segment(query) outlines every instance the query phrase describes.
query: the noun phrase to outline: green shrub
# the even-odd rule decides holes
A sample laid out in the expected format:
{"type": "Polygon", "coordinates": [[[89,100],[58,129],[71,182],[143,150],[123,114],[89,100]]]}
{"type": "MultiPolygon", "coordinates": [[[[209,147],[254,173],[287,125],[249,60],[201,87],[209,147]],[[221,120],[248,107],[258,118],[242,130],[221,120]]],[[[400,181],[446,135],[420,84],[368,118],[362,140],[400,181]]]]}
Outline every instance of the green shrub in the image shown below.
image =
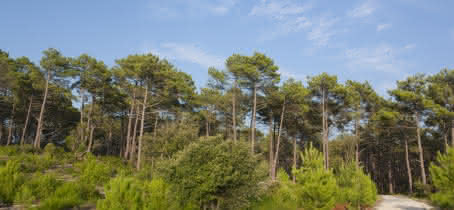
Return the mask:
{"type": "Polygon", "coordinates": [[[377,190],[375,185],[371,178],[368,175],[364,174],[363,170],[355,165],[352,161],[351,163],[341,166],[338,173],[336,177],[339,188],[340,186],[339,201],[340,203],[344,203],[349,205],[351,209],[360,209],[360,207],[372,206],[376,202],[377,196],[377,190]]]}
{"type": "MultiPolygon", "coordinates": [[[[59,186],[63,183],[62,182],[57,180],[55,176],[52,174],[47,174],[35,173],[30,181],[25,184],[20,191],[24,190],[26,191],[31,190],[33,195],[38,199],[40,200],[47,197],[53,193],[57,188],[59,186]]],[[[24,192],[25,194],[29,192],[24,192]]]]}
{"type": "Polygon", "coordinates": [[[86,192],[83,188],[83,186],[76,183],[66,183],[55,189],[57,190],[44,200],[40,205],[38,209],[55,210],[72,208],[73,207],[81,205],[86,199],[86,195],[83,194],[86,192]]]}
{"type": "Polygon", "coordinates": [[[298,206],[306,210],[317,209],[332,209],[336,203],[336,197],[338,190],[338,186],[335,178],[331,170],[324,169],[323,162],[323,157],[321,153],[310,145],[301,155],[301,159],[303,160],[303,164],[301,168],[294,170],[296,181],[295,190],[298,197],[298,206]]]}
{"type": "Polygon", "coordinates": [[[240,209],[249,205],[249,201],[257,196],[257,188],[260,177],[258,174],[258,162],[248,149],[248,145],[242,142],[238,142],[226,141],[218,137],[211,137],[191,144],[182,151],[175,155],[176,159],[171,161],[162,168],[168,172],[165,176],[175,187],[175,192],[183,206],[195,203],[200,204],[200,207],[214,206],[218,206],[222,209],[240,209]]]}
{"type": "Polygon", "coordinates": [[[416,197],[425,198],[429,197],[433,190],[433,186],[429,184],[425,184],[425,185],[419,180],[417,180],[414,185],[414,194],[416,197]]]}
{"type": "Polygon", "coordinates": [[[159,179],[152,180],[151,182],[147,181],[147,182],[140,181],[132,177],[124,177],[120,176],[111,180],[105,187],[105,199],[97,201],[97,209],[111,209],[115,210],[128,209],[147,209],[154,210],[169,209],[170,207],[168,195],[169,193],[169,189],[167,185],[163,180],[159,179]]]}
{"type": "Polygon", "coordinates": [[[31,173],[39,171],[43,172],[47,169],[56,164],[55,160],[51,158],[45,156],[34,154],[29,154],[23,153],[18,155],[10,158],[13,160],[15,160],[19,162],[21,166],[22,171],[27,173],[31,173]]]}
{"type": "Polygon", "coordinates": [[[100,185],[105,183],[109,181],[109,180],[115,173],[115,171],[110,164],[104,164],[104,163],[97,160],[95,156],[89,154],[84,161],[81,162],[76,164],[76,167],[80,176],[80,181],[86,183],[90,185],[100,185]]]}
{"type": "Polygon", "coordinates": [[[251,209],[263,210],[261,209],[276,209],[289,210],[293,210],[298,208],[298,199],[297,195],[295,191],[295,186],[291,181],[288,174],[282,169],[280,169],[277,174],[277,182],[273,183],[269,188],[269,192],[265,194],[263,198],[253,204],[251,209]]]}
{"type": "Polygon", "coordinates": [[[14,160],[9,160],[5,166],[1,168],[0,169],[0,203],[5,203],[9,204],[13,202],[17,192],[18,192],[20,188],[25,181],[24,175],[23,174],[20,170],[20,165],[18,161],[14,160]]]}
{"type": "Polygon", "coordinates": [[[10,145],[12,146],[1,146],[0,149],[0,156],[14,156],[20,154],[22,152],[19,146],[15,145],[10,145]]]}
{"type": "Polygon", "coordinates": [[[430,166],[430,172],[431,176],[430,176],[434,186],[437,192],[431,195],[431,200],[442,208],[447,209],[454,209],[454,151],[454,147],[450,147],[445,154],[438,153],[436,163],[432,163],[430,166]]]}

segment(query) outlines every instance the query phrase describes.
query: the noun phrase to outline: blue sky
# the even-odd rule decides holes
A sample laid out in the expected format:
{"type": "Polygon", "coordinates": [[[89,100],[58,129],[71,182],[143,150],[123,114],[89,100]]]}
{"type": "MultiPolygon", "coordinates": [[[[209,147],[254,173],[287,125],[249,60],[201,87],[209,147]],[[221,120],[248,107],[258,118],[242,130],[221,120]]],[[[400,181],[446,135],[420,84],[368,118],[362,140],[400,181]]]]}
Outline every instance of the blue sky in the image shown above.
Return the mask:
{"type": "Polygon", "coordinates": [[[209,66],[223,68],[224,59],[233,53],[251,54],[255,51],[263,52],[274,59],[284,78],[292,77],[303,80],[307,77],[323,72],[337,75],[342,82],[348,79],[371,82],[378,92],[385,93],[386,89],[394,87],[395,81],[417,72],[434,73],[443,68],[454,68],[454,18],[452,14],[454,7],[454,1],[448,0],[392,0],[387,1],[369,0],[348,1],[308,0],[259,0],[255,1],[225,0],[139,0],[135,1],[101,0],[58,1],[44,0],[38,1],[13,0],[0,2],[0,49],[8,51],[13,56],[27,56],[38,62],[44,49],[51,47],[61,50],[66,56],[76,56],[82,53],[87,53],[100,59],[112,67],[116,59],[135,53],[152,52],[170,60],[180,69],[191,74],[198,85],[205,85],[207,78],[207,70],[209,66]]]}

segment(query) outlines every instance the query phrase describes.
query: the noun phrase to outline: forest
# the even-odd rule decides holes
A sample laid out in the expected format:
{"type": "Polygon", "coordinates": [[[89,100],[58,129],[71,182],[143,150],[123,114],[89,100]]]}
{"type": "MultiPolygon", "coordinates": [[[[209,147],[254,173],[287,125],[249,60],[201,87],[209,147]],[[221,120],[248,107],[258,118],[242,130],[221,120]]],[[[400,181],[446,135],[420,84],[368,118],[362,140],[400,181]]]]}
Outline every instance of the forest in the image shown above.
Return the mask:
{"type": "Polygon", "coordinates": [[[454,209],[454,70],[444,69],[433,75],[417,74],[396,82],[396,88],[388,91],[386,95],[378,94],[367,81],[339,81],[337,76],[321,72],[302,81],[282,78],[277,63],[265,54],[256,52],[250,55],[234,54],[225,59],[225,69],[207,68],[209,78],[203,86],[197,88],[191,76],[165,59],[153,54],[136,54],[117,59],[114,66],[107,66],[104,62],[86,54],[75,57],[66,56],[56,49],[50,48],[43,52],[38,64],[25,57],[13,57],[0,49],[0,206],[13,206],[30,209],[66,209],[76,207],[91,209],[332,209],[366,209],[374,206],[379,194],[402,194],[429,200],[441,209],[454,209]]]}

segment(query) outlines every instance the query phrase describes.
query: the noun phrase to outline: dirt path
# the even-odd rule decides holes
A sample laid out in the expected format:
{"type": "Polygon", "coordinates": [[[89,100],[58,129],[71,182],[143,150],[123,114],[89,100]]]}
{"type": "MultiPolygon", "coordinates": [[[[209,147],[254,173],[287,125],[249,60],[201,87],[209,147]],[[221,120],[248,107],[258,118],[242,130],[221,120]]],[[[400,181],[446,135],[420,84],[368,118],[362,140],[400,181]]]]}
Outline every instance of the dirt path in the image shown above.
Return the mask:
{"type": "Polygon", "coordinates": [[[377,206],[373,209],[380,210],[425,210],[434,209],[433,207],[428,205],[428,204],[418,201],[402,196],[383,195],[377,206]]]}

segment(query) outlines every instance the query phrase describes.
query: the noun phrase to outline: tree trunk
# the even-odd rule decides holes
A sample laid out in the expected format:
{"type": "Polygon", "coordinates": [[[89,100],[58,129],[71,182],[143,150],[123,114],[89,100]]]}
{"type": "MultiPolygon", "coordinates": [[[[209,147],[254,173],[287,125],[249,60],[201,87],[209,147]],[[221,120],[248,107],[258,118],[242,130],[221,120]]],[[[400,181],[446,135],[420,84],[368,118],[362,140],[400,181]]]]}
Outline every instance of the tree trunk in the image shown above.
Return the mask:
{"type": "Polygon", "coordinates": [[[273,119],[271,111],[270,113],[271,113],[269,117],[269,160],[270,172],[270,177],[272,177],[273,173],[273,167],[272,169],[273,161],[273,143],[274,145],[273,136],[273,119]]]}
{"type": "Polygon", "coordinates": [[[130,146],[130,150],[129,155],[130,153],[130,159],[129,159],[131,163],[133,162],[135,158],[136,144],[137,129],[139,118],[138,112],[139,108],[139,104],[137,104],[136,107],[136,117],[134,125],[134,127],[132,135],[132,141],[130,146]]]}
{"type": "Polygon", "coordinates": [[[127,131],[126,144],[126,148],[124,154],[124,156],[127,160],[129,152],[130,148],[131,140],[131,130],[132,118],[134,113],[136,92],[134,86],[133,93],[133,97],[131,106],[129,111],[127,131]]]}
{"type": "Polygon", "coordinates": [[[359,119],[356,119],[355,122],[355,133],[356,137],[355,154],[355,158],[356,166],[359,167],[359,144],[360,140],[359,125],[359,119]]]}
{"type": "Polygon", "coordinates": [[[139,169],[140,169],[141,164],[141,160],[142,156],[141,153],[143,142],[143,133],[144,127],[145,113],[147,105],[148,87],[149,86],[145,86],[145,90],[143,104],[141,120],[141,125],[139,137],[138,157],[137,162],[136,168],[139,169]]]}
{"type": "Polygon", "coordinates": [[[34,147],[36,148],[40,148],[40,141],[42,129],[42,124],[45,108],[46,103],[47,99],[48,91],[50,77],[50,73],[51,72],[47,71],[47,77],[45,85],[45,89],[44,96],[42,103],[42,104],[38,121],[34,143],[34,147]]]}
{"type": "Polygon", "coordinates": [[[24,124],[24,128],[23,128],[21,137],[20,141],[20,145],[24,145],[26,131],[27,131],[28,124],[31,111],[32,106],[33,98],[31,95],[29,99],[29,104],[27,112],[26,119],[24,124]]]}
{"type": "MultiPolygon", "coordinates": [[[[84,116],[85,99],[84,94],[85,96],[85,91],[82,87],[80,91],[81,93],[81,103],[80,120],[80,143],[84,142],[85,135],[84,130],[84,126],[83,128],[84,122],[83,120],[84,116]]],[[[75,146],[75,141],[74,144],[75,146]]]]}
{"type": "Polygon", "coordinates": [[[93,135],[95,127],[93,125],[90,130],[89,137],[89,141],[87,149],[87,152],[90,153],[92,148],[93,142],[93,135]]]}
{"type": "Polygon", "coordinates": [[[157,113],[157,114],[154,125],[153,138],[153,140],[155,140],[157,136],[157,126],[158,128],[157,124],[158,126],[159,113],[157,113]]]}
{"type": "Polygon", "coordinates": [[[255,141],[256,123],[256,108],[257,96],[256,98],[257,93],[257,89],[256,84],[254,84],[253,95],[253,105],[252,116],[251,133],[251,153],[254,154],[255,141]]]}
{"type": "Polygon", "coordinates": [[[272,180],[275,181],[276,179],[276,172],[279,155],[280,139],[282,131],[283,124],[285,112],[285,109],[286,101],[284,97],[284,101],[281,114],[279,129],[278,134],[277,141],[274,158],[273,168],[272,180]]]}
{"type": "MultiPolygon", "coordinates": [[[[296,170],[297,164],[297,146],[296,137],[293,137],[293,170],[296,170]]],[[[296,181],[296,177],[294,171],[292,171],[292,176],[293,182],[295,185],[296,181]]]]}
{"type": "Polygon", "coordinates": [[[425,185],[427,184],[426,177],[424,162],[423,154],[423,150],[421,140],[420,128],[418,124],[419,122],[419,117],[417,114],[416,119],[416,124],[417,140],[418,144],[419,158],[421,170],[421,175],[423,184],[425,185]]]}
{"type": "MultiPolygon", "coordinates": [[[[91,124],[92,116],[93,111],[95,103],[95,97],[96,96],[92,95],[92,102],[90,106],[90,110],[88,116],[87,123],[86,132],[88,135],[92,126],[91,124]]],[[[89,136],[85,136],[85,144],[87,143],[89,136]]]]}
{"type": "Polygon", "coordinates": [[[236,120],[236,88],[237,82],[235,79],[234,86],[232,97],[232,120],[233,140],[235,142],[237,141],[237,137],[236,120]]]}
{"type": "Polygon", "coordinates": [[[394,194],[393,182],[392,171],[392,167],[391,162],[389,162],[388,169],[388,178],[389,192],[390,194],[394,194]]]}
{"type": "Polygon", "coordinates": [[[454,147],[454,120],[452,120],[451,127],[452,125],[451,130],[451,146],[454,147]]]}
{"type": "Polygon", "coordinates": [[[8,135],[7,141],[7,145],[11,144],[12,138],[13,129],[14,121],[14,117],[16,109],[16,105],[13,101],[13,107],[11,115],[11,118],[9,122],[8,135]]]}
{"type": "Polygon", "coordinates": [[[207,118],[206,120],[206,136],[208,139],[209,135],[209,123],[207,118]]]}
{"type": "Polygon", "coordinates": [[[412,176],[410,163],[409,158],[408,145],[408,141],[409,140],[405,139],[405,156],[407,171],[409,187],[409,193],[411,194],[413,193],[412,180],[412,176]]]}
{"type": "Polygon", "coordinates": [[[449,147],[448,140],[448,134],[446,131],[443,136],[444,136],[445,151],[447,151],[449,147]]]}
{"type": "Polygon", "coordinates": [[[2,144],[3,130],[3,121],[0,121],[0,144],[2,144]]]}

